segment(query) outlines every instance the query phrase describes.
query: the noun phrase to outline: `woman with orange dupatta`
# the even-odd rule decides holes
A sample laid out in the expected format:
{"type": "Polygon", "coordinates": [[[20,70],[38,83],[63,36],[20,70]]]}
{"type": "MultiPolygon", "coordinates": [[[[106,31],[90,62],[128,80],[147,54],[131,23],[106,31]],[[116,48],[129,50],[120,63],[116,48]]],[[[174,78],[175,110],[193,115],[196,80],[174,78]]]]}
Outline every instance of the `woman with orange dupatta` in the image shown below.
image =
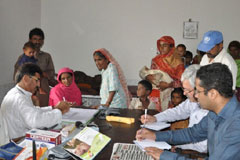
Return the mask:
{"type": "Polygon", "coordinates": [[[130,96],[125,78],[119,64],[118,63],[113,57],[106,49],[102,48],[97,50],[93,53],[93,57],[97,67],[101,72],[102,80],[100,89],[101,105],[101,106],[117,108],[126,108],[129,106],[130,100],[130,96]]]}
{"type": "MultiPolygon", "coordinates": [[[[157,47],[160,53],[159,55],[158,55],[152,59],[151,68],[152,69],[156,70],[160,70],[167,73],[173,80],[171,83],[169,83],[161,81],[157,87],[159,89],[153,89],[153,90],[149,98],[152,101],[156,104],[156,107],[159,112],[166,110],[169,107],[160,105],[162,104],[164,100],[169,100],[171,95],[169,94],[161,95],[164,97],[160,99],[161,90],[162,91],[163,91],[168,88],[172,88],[181,87],[181,83],[180,79],[182,74],[184,70],[184,65],[182,61],[175,51],[175,43],[173,38],[169,36],[162,36],[157,42],[157,47]]],[[[153,83],[154,79],[154,76],[150,75],[146,76],[146,79],[152,83],[153,83]]]]}

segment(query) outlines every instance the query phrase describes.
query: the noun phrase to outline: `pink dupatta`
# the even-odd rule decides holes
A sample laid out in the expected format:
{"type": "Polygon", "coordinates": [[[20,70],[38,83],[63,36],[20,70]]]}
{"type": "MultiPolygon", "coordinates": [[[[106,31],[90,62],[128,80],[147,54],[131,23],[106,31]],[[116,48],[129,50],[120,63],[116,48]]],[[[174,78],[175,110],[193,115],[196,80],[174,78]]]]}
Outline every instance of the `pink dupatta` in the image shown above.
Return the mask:
{"type": "Polygon", "coordinates": [[[119,64],[115,59],[110,53],[109,51],[104,48],[102,48],[97,50],[93,53],[98,52],[102,53],[105,56],[107,60],[111,62],[113,64],[114,64],[117,70],[120,82],[122,86],[125,93],[125,94],[127,101],[127,106],[131,105],[130,104],[131,94],[128,89],[125,77],[121,68],[119,64]]]}
{"type": "Polygon", "coordinates": [[[80,90],[77,86],[75,82],[75,79],[74,74],[72,70],[66,67],[67,68],[64,68],[60,69],[58,73],[57,80],[59,82],[55,87],[51,89],[49,97],[49,105],[52,106],[56,106],[59,101],[63,101],[65,97],[65,99],[66,101],[76,103],[79,107],[82,103],[82,95],[80,90]],[[68,73],[72,74],[72,83],[70,86],[66,86],[60,82],[60,77],[62,73],[68,73]]]}

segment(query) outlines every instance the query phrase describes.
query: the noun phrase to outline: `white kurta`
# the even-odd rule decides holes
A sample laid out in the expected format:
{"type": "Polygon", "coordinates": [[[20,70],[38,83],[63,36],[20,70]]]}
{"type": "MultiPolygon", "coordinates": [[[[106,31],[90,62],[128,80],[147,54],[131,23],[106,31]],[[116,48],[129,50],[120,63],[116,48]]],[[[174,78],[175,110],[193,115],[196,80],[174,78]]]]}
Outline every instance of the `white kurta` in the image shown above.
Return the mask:
{"type": "Polygon", "coordinates": [[[33,128],[37,128],[50,127],[56,124],[61,122],[62,118],[62,114],[60,110],[58,109],[52,109],[52,107],[43,107],[41,108],[33,105],[31,97],[32,93],[28,92],[17,85],[15,87],[10,90],[4,98],[1,105],[1,110],[3,118],[6,122],[10,139],[17,138],[25,135],[25,133],[29,130],[33,128]]]}
{"type": "MultiPolygon", "coordinates": [[[[155,115],[155,116],[157,119],[157,121],[172,122],[189,118],[189,123],[188,127],[192,127],[194,124],[198,124],[202,119],[202,118],[208,114],[208,110],[201,109],[198,103],[196,102],[192,102],[188,99],[186,100],[174,108],[168,109],[155,115]]],[[[177,146],[178,147],[184,149],[188,149],[195,150],[199,152],[207,152],[207,140],[203,141],[198,143],[181,145],[177,146]]]]}
{"type": "Polygon", "coordinates": [[[200,63],[201,67],[202,66],[218,62],[224,64],[228,66],[232,74],[233,78],[233,90],[235,90],[236,86],[237,73],[238,69],[235,61],[229,53],[227,53],[227,51],[223,48],[221,52],[210,62],[209,63],[209,59],[206,53],[205,55],[204,55],[200,63]]]}

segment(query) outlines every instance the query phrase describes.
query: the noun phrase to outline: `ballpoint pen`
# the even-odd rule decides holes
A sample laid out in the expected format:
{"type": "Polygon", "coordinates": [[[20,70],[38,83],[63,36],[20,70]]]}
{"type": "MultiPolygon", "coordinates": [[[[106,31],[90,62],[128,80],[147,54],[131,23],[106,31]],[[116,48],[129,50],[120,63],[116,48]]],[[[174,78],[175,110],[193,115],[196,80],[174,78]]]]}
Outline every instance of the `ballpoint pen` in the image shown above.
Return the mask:
{"type": "Polygon", "coordinates": [[[143,128],[145,128],[145,126],[147,115],[147,109],[145,109],[144,119],[146,119],[144,121],[143,128]]]}

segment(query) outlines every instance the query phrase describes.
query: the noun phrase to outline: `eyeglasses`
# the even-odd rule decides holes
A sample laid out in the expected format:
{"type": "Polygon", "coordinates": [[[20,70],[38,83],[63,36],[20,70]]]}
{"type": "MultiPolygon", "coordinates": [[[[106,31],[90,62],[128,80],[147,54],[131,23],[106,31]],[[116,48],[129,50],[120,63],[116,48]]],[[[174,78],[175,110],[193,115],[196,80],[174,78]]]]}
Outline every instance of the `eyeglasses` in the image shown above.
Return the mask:
{"type": "Polygon", "coordinates": [[[195,96],[196,94],[200,94],[201,92],[205,92],[205,90],[201,91],[200,91],[195,88],[194,91],[195,96]]]}
{"type": "Polygon", "coordinates": [[[40,80],[40,79],[34,76],[30,76],[30,78],[34,79],[36,82],[37,84],[40,80]]]}
{"type": "Polygon", "coordinates": [[[190,92],[194,91],[194,89],[190,90],[187,89],[182,87],[182,90],[186,93],[184,94],[192,93],[190,92]]]}

